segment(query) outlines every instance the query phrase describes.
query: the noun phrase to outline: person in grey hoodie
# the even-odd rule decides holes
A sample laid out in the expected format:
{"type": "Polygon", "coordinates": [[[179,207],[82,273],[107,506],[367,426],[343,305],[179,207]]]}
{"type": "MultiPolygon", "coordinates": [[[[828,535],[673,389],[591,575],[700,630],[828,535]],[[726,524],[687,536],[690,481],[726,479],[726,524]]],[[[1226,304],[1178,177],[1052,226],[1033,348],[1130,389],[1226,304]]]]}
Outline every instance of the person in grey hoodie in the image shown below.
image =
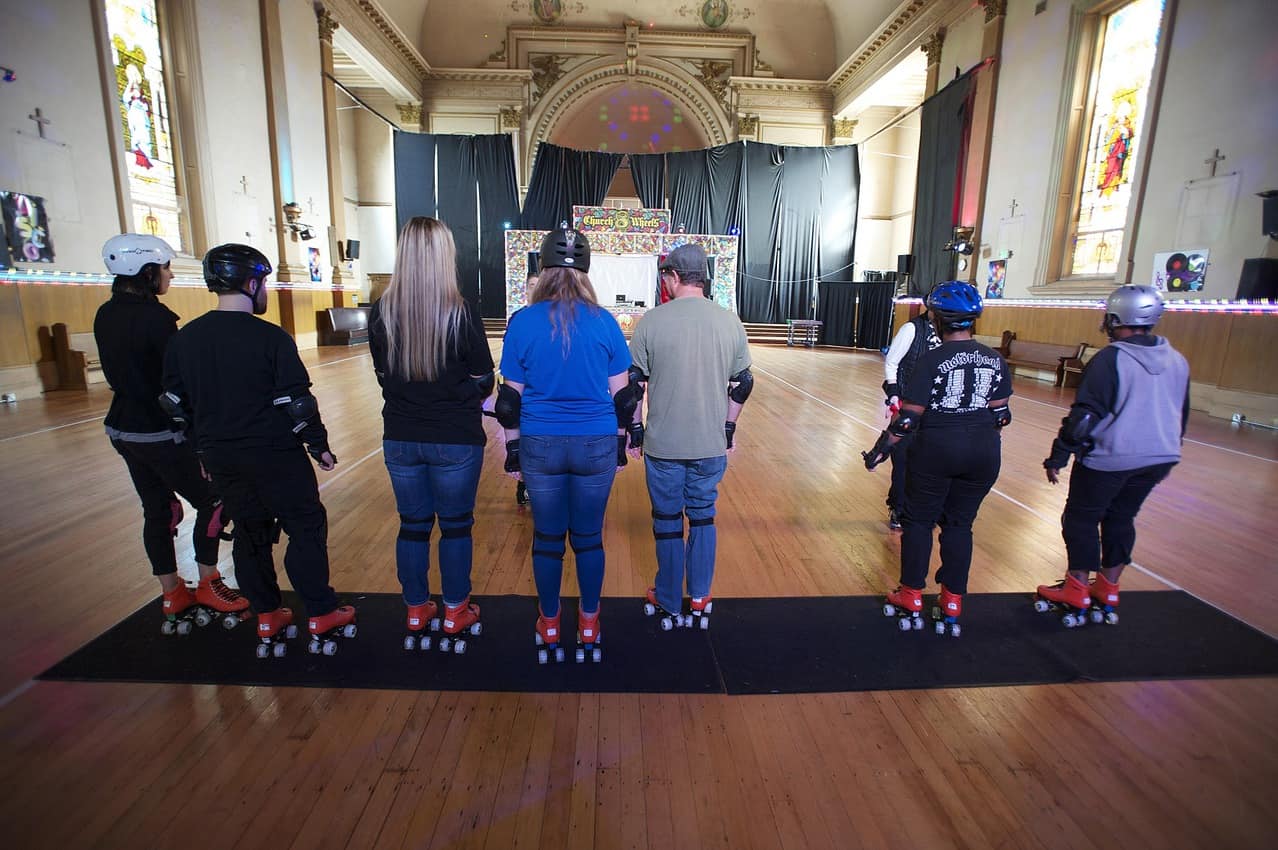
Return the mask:
{"type": "Polygon", "coordinates": [[[1062,523],[1068,563],[1066,577],[1056,585],[1038,587],[1036,607],[1041,611],[1064,608],[1067,628],[1085,623],[1089,612],[1093,622],[1116,623],[1120,575],[1130,562],[1135,541],[1134,519],[1147,496],[1179,460],[1189,409],[1189,369],[1186,359],[1164,338],[1152,333],[1165,308],[1162,295],[1152,287],[1128,285],[1117,288],[1107,299],[1102,327],[1112,341],[1095,355],[1084,370],[1076,398],[1053,443],[1050,456],[1043,462],[1048,482],[1056,485],[1060,470],[1075,456],[1062,523]]]}

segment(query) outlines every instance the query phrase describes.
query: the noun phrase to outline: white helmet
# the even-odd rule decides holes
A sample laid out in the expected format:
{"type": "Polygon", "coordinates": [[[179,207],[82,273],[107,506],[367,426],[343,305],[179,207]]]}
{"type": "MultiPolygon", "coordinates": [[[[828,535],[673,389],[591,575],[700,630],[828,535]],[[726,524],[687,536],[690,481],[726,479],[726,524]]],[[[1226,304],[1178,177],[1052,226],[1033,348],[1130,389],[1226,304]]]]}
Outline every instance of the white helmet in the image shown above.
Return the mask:
{"type": "Polygon", "coordinates": [[[107,269],[113,274],[125,276],[136,276],[145,265],[154,263],[162,266],[172,260],[176,255],[174,251],[166,241],[156,236],[142,234],[126,233],[112,237],[103,245],[102,256],[107,269]]]}

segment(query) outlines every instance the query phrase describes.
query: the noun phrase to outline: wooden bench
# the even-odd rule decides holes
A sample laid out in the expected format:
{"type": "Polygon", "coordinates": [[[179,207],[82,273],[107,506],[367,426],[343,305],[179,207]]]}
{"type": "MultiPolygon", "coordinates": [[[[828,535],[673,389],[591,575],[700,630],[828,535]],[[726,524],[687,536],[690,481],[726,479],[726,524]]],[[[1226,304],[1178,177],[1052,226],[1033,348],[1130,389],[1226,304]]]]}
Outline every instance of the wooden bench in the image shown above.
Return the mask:
{"type": "Polygon", "coordinates": [[[1059,344],[1019,340],[1015,333],[1009,330],[1003,332],[1002,343],[999,349],[1009,366],[1014,369],[1018,367],[1052,373],[1055,377],[1054,384],[1059,387],[1064,385],[1067,363],[1081,371],[1083,358],[1088,346],[1085,342],[1073,344],[1059,344]]]}
{"type": "Polygon", "coordinates": [[[68,333],[65,323],[56,323],[51,326],[42,326],[37,330],[41,356],[36,367],[44,391],[77,389],[84,390],[91,384],[105,382],[96,340],[92,333],[68,333]]]}
{"type": "Polygon", "coordinates": [[[1062,379],[1060,385],[1068,388],[1077,387],[1081,381],[1081,374],[1089,361],[1100,349],[1090,346],[1084,346],[1087,350],[1077,358],[1072,358],[1062,361],[1062,379]]]}
{"type": "Polygon", "coordinates": [[[323,346],[356,345],[368,342],[368,319],[370,310],[366,307],[333,307],[317,312],[318,345],[323,346]]]}

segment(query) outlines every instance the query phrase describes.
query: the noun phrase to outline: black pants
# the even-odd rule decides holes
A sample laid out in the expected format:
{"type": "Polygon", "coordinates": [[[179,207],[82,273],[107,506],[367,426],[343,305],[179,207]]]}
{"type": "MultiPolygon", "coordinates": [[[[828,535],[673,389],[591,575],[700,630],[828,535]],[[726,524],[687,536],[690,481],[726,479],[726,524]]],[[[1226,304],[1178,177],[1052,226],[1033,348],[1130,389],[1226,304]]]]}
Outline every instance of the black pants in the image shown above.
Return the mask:
{"type": "Polygon", "coordinates": [[[1168,475],[1174,463],[1159,464],[1126,471],[1098,471],[1076,462],[1072,465],[1067,502],[1062,517],[1062,533],[1066,546],[1069,571],[1087,571],[1129,565],[1136,538],[1134,520],[1144,501],[1154,487],[1168,475]]]}
{"type": "Polygon", "coordinates": [[[208,447],[203,453],[204,463],[235,522],[233,537],[233,556],[237,582],[256,613],[276,610],[282,599],[272,556],[277,522],[289,539],[284,559],[284,567],[293,586],[302,599],[308,616],[322,616],[337,607],[337,598],[329,583],[326,511],[319,498],[317,482],[311,460],[301,447],[288,449],[208,447]]]}
{"type": "Polygon", "coordinates": [[[220,502],[215,498],[212,487],[200,474],[199,461],[189,443],[176,443],[171,440],[150,443],[130,442],[114,439],[111,443],[123,459],[142,503],[144,518],[142,535],[144,547],[155,576],[170,575],[177,570],[173,539],[184,512],[175,495],[179,494],[197,510],[197,516],[192,538],[195,561],[211,566],[218,561],[219,535],[224,524],[220,502]]]}
{"type": "Polygon", "coordinates": [[[965,594],[972,553],[972,526],[982,502],[999,475],[1001,460],[1001,439],[996,428],[982,426],[971,428],[933,428],[920,431],[909,450],[901,550],[901,584],[918,590],[925,587],[932,549],[932,529],[940,523],[941,566],[936,579],[954,593],[965,594]]]}
{"type": "Polygon", "coordinates": [[[907,435],[891,448],[890,452],[891,468],[890,486],[886,501],[888,507],[897,511],[898,515],[903,511],[905,495],[905,486],[908,464],[907,458],[909,447],[913,440],[913,435],[907,435]]]}

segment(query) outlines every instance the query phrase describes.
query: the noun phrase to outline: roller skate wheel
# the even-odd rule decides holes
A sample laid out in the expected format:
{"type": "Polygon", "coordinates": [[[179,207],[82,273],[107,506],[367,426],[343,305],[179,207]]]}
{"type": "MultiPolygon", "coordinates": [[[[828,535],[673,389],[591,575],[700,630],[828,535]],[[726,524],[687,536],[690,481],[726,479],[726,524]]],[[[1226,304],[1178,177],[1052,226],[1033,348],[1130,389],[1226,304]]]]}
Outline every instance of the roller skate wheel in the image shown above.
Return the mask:
{"type": "Polygon", "coordinates": [[[429,636],[422,636],[420,639],[420,649],[423,651],[427,651],[431,649],[432,643],[432,638],[429,636]]]}
{"type": "Polygon", "coordinates": [[[441,626],[441,622],[440,618],[436,617],[431,619],[429,627],[432,632],[436,632],[440,631],[441,626]]]}
{"type": "Polygon", "coordinates": [[[901,631],[910,631],[912,627],[909,619],[905,618],[900,618],[898,621],[898,626],[901,631]]]}
{"type": "Polygon", "coordinates": [[[547,664],[548,660],[548,652],[544,649],[540,649],[537,654],[539,664],[543,665],[547,664]]]}
{"type": "Polygon", "coordinates": [[[912,619],[911,626],[914,630],[921,630],[923,627],[923,621],[920,616],[915,615],[912,619]]]}
{"type": "Polygon", "coordinates": [[[355,637],[357,633],[357,626],[353,622],[343,627],[341,633],[342,637],[350,639],[355,637]]]}
{"type": "Polygon", "coordinates": [[[285,638],[290,639],[294,639],[299,635],[298,627],[294,624],[290,624],[285,628],[284,633],[285,638]]]}
{"type": "Polygon", "coordinates": [[[162,623],[160,630],[162,635],[173,635],[176,630],[176,625],[172,620],[167,620],[162,623]]]}
{"type": "Polygon", "coordinates": [[[259,644],[256,648],[256,657],[259,659],[264,659],[268,657],[269,653],[269,647],[265,644],[259,644]]]}
{"type": "Polygon", "coordinates": [[[886,602],[883,606],[883,614],[886,616],[894,616],[896,612],[895,606],[886,602]]]}
{"type": "Polygon", "coordinates": [[[597,663],[601,662],[602,656],[601,648],[595,647],[592,651],[591,658],[592,656],[592,662],[597,663]]]}
{"type": "Polygon", "coordinates": [[[577,663],[583,663],[585,660],[585,652],[584,648],[577,648],[575,655],[575,659],[577,663]]]}
{"type": "Polygon", "coordinates": [[[667,616],[668,617],[663,617],[660,624],[663,631],[671,631],[674,627],[675,623],[671,617],[667,616]]]}
{"type": "Polygon", "coordinates": [[[936,634],[940,635],[944,635],[946,631],[946,624],[942,621],[938,620],[935,624],[935,630],[936,634]]]}
{"type": "Polygon", "coordinates": [[[287,649],[287,645],[282,642],[273,644],[272,649],[272,653],[275,658],[282,658],[286,655],[287,649]]]}
{"type": "Polygon", "coordinates": [[[1034,602],[1034,610],[1039,613],[1044,613],[1050,610],[1050,603],[1042,599],[1036,599],[1034,602]]]}
{"type": "Polygon", "coordinates": [[[308,644],[308,651],[312,654],[320,654],[322,647],[320,641],[316,639],[312,639],[308,644]]]}
{"type": "Polygon", "coordinates": [[[961,627],[957,622],[951,625],[950,634],[955,638],[960,637],[961,631],[961,627]]]}
{"type": "Polygon", "coordinates": [[[1099,624],[1103,622],[1105,618],[1104,613],[1098,609],[1090,611],[1090,617],[1093,623],[1099,624]]]}
{"type": "Polygon", "coordinates": [[[337,644],[334,640],[329,640],[324,642],[322,649],[324,655],[329,656],[335,655],[337,651],[337,644]]]}
{"type": "Polygon", "coordinates": [[[454,644],[454,654],[461,655],[466,654],[467,644],[466,640],[457,640],[454,644]]]}
{"type": "Polygon", "coordinates": [[[1106,613],[1104,620],[1106,624],[1111,625],[1116,625],[1119,620],[1117,612],[1111,612],[1106,613]]]}
{"type": "Polygon", "coordinates": [[[177,624],[176,628],[177,634],[184,636],[189,635],[192,630],[192,625],[190,620],[183,620],[177,624]]]}
{"type": "Polygon", "coordinates": [[[205,610],[199,610],[195,615],[195,624],[201,628],[208,626],[212,622],[212,618],[205,610]]]}
{"type": "Polygon", "coordinates": [[[708,615],[712,612],[713,604],[712,602],[708,602],[702,610],[703,615],[708,615]]]}
{"type": "Polygon", "coordinates": [[[1062,618],[1062,622],[1066,628],[1073,628],[1082,624],[1083,620],[1077,619],[1073,613],[1067,613],[1062,618]]]}
{"type": "Polygon", "coordinates": [[[222,625],[224,629],[229,630],[233,629],[240,623],[240,618],[234,615],[227,615],[222,620],[222,625]]]}
{"type": "Polygon", "coordinates": [[[536,645],[540,647],[544,645],[544,641],[539,631],[534,633],[535,641],[536,645]]]}
{"type": "Polygon", "coordinates": [[[554,652],[555,659],[557,663],[563,663],[565,659],[565,650],[561,647],[557,647],[554,652]]]}
{"type": "Polygon", "coordinates": [[[438,644],[440,652],[446,653],[449,652],[452,645],[451,639],[447,637],[442,637],[438,644]]]}
{"type": "Polygon", "coordinates": [[[708,630],[710,626],[710,618],[706,616],[701,616],[699,626],[701,630],[708,630]]]}
{"type": "Polygon", "coordinates": [[[409,635],[404,638],[403,647],[406,651],[415,651],[417,648],[417,639],[414,635],[409,635]]]}
{"type": "Polygon", "coordinates": [[[482,632],[482,624],[479,622],[475,622],[469,629],[469,633],[473,636],[479,636],[482,632]]]}
{"type": "Polygon", "coordinates": [[[653,616],[656,614],[657,610],[656,606],[649,602],[644,604],[644,612],[646,616],[653,616]]]}

